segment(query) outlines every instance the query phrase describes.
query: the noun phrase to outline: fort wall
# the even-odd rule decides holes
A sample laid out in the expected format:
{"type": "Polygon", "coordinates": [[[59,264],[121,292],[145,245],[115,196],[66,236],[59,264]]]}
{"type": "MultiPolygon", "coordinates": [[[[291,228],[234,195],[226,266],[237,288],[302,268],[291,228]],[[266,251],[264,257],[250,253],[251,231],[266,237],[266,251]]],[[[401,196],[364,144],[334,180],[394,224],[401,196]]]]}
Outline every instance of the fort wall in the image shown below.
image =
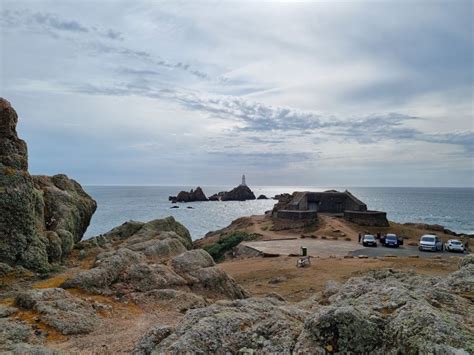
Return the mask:
{"type": "Polygon", "coordinates": [[[359,225],[365,226],[388,227],[389,223],[387,219],[386,212],[378,211],[355,211],[346,210],[344,213],[344,218],[349,221],[355,223],[359,225]]]}
{"type": "Polygon", "coordinates": [[[276,217],[281,219],[300,220],[312,220],[317,218],[317,212],[315,211],[310,211],[290,210],[280,210],[276,212],[276,217]]]}

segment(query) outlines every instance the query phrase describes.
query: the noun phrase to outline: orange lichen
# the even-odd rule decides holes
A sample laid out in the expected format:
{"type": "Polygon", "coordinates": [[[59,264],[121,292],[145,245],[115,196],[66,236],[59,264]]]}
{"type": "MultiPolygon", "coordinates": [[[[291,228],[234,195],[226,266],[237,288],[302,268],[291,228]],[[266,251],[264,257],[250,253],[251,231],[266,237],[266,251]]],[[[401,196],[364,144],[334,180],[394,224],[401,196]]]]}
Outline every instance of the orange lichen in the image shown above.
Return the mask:
{"type": "Polygon", "coordinates": [[[130,316],[134,316],[143,314],[144,312],[140,307],[130,300],[126,303],[116,300],[114,298],[102,295],[91,294],[79,289],[72,288],[67,290],[75,296],[84,300],[90,303],[98,302],[107,306],[111,307],[111,312],[105,311],[107,310],[97,312],[100,316],[105,317],[110,317],[113,313],[120,314],[125,318],[130,316]]]}
{"type": "Polygon", "coordinates": [[[13,306],[14,304],[14,299],[12,298],[3,298],[5,299],[0,299],[0,305],[2,305],[8,307],[13,306]]]}
{"type": "Polygon", "coordinates": [[[60,286],[67,278],[67,276],[63,274],[57,276],[40,281],[36,283],[31,287],[37,289],[50,288],[56,288],[60,286]]]}
{"type": "Polygon", "coordinates": [[[68,340],[68,337],[64,335],[54,328],[44,323],[40,319],[40,313],[30,310],[21,310],[14,313],[11,317],[16,317],[23,321],[27,323],[35,326],[35,328],[48,335],[46,337],[47,341],[64,341],[68,340]]]}

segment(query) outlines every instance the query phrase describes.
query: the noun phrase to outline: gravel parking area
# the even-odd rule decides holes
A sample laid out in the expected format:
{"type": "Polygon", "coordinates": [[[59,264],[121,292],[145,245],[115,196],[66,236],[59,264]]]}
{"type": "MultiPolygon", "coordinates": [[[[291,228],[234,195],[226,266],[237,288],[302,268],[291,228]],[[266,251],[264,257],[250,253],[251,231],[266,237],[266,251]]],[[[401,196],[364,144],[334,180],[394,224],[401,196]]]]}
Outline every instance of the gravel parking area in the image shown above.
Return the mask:
{"type": "Polygon", "coordinates": [[[425,258],[436,257],[446,257],[457,256],[461,257],[468,254],[445,252],[428,252],[426,251],[420,252],[417,247],[407,246],[402,246],[398,248],[390,248],[379,245],[376,247],[364,247],[358,243],[336,240],[306,239],[295,239],[293,240],[282,240],[260,241],[249,242],[241,243],[244,245],[264,253],[284,255],[296,254],[300,254],[302,247],[306,247],[310,256],[317,256],[322,257],[351,255],[354,256],[365,255],[371,257],[382,257],[388,255],[393,255],[401,257],[417,256],[425,258]]]}
{"type": "Polygon", "coordinates": [[[360,255],[366,255],[370,257],[375,257],[389,255],[394,255],[402,257],[417,256],[425,258],[440,257],[446,257],[457,256],[462,257],[468,254],[466,253],[441,252],[419,251],[417,247],[411,246],[401,246],[397,248],[386,247],[379,245],[376,247],[364,247],[360,245],[356,245],[360,248],[356,250],[349,252],[349,255],[357,256],[360,255]]]}
{"type": "Polygon", "coordinates": [[[329,256],[343,256],[360,248],[360,245],[350,242],[338,240],[337,241],[331,240],[307,239],[297,239],[293,240],[282,240],[260,241],[249,242],[241,243],[244,245],[265,253],[284,255],[295,254],[301,254],[301,247],[306,247],[310,256],[318,256],[322,257],[329,256]]]}

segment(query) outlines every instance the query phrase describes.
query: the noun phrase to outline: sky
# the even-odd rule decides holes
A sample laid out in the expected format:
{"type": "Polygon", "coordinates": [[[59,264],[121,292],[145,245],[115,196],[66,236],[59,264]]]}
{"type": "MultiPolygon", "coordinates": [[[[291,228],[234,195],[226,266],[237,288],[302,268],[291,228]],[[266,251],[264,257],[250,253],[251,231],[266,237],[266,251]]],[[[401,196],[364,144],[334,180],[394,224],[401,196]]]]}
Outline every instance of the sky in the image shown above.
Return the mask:
{"type": "Polygon", "coordinates": [[[312,186],[474,186],[473,31],[474,1],[329,1],[325,2],[217,1],[94,1],[0,0],[0,95],[12,103],[20,117],[18,133],[28,142],[30,173],[51,175],[62,172],[86,185],[231,185],[240,183],[240,176],[245,172],[248,185],[312,186]]]}

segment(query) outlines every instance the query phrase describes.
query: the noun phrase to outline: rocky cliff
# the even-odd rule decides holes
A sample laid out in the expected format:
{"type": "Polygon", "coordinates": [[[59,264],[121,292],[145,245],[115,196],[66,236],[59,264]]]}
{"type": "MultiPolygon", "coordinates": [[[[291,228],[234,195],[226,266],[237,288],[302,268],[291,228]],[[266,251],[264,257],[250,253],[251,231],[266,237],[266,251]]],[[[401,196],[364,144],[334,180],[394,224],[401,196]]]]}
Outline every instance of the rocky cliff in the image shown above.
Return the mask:
{"type": "Polygon", "coordinates": [[[18,137],[16,130],[18,119],[17,113],[6,99],[0,98],[0,263],[11,265],[20,265],[30,269],[45,271],[49,269],[50,263],[59,262],[71,251],[75,243],[79,241],[84,233],[96,208],[96,202],[87,195],[78,183],[64,175],[56,175],[52,177],[42,176],[31,176],[28,172],[28,159],[26,143],[18,137]]]}

